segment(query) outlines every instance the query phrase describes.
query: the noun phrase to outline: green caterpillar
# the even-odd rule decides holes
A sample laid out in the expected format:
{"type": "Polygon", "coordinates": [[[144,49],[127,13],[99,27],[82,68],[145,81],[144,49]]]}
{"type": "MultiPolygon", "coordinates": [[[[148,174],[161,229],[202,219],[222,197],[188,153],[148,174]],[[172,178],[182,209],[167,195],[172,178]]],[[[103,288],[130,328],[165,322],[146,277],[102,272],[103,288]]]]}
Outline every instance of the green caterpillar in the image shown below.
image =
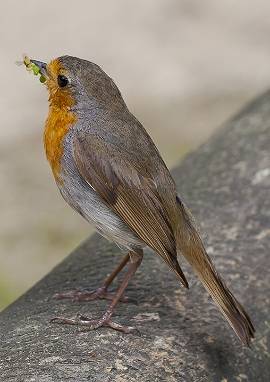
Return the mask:
{"type": "Polygon", "coordinates": [[[28,56],[24,56],[23,61],[23,63],[28,71],[31,72],[33,72],[34,75],[38,75],[40,76],[39,79],[41,83],[44,83],[46,81],[46,77],[40,72],[40,68],[38,66],[31,62],[29,57],[28,56]]]}

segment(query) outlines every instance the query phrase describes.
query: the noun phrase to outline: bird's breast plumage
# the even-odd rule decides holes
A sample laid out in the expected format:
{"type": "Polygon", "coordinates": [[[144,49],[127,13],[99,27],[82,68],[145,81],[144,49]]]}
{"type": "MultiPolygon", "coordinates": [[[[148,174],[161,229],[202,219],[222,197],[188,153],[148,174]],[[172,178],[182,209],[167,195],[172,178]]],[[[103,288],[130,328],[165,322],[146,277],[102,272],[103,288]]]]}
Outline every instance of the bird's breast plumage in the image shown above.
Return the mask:
{"type": "Polygon", "coordinates": [[[58,109],[54,107],[50,107],[48,117],[46,121],[44,133],[44,144],[47,158],[50,164],[55,178],[59,181],[59,176],[61,169],[61,162],[64,151],[64,139],[68,132],[71,127],[75,124],[76,120],[76,115],[69,110],[63,109],[58,109]]]}

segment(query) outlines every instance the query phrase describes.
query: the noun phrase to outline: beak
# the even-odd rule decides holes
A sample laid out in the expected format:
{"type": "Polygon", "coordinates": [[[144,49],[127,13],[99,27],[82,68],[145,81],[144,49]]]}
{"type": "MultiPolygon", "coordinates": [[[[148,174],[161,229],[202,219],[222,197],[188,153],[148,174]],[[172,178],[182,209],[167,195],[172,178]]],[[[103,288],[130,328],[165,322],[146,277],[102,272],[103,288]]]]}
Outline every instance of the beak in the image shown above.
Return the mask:
{"type": "Polygon", "coordinates": [[[40,69],[40,72],[46,79],[48,75],[47,70],[47,64],[43,62],[37,60],[31,59],[30,58],[30,62],[34,64],[40,69]]]}

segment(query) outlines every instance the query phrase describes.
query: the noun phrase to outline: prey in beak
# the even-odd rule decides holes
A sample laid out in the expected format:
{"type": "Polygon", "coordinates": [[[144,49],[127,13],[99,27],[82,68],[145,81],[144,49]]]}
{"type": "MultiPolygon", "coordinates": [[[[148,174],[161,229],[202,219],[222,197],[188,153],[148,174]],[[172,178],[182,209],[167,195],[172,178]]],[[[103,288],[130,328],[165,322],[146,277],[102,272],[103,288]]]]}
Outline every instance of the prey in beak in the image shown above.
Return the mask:
{"type": "Polygon", "coordinates": [[[23,58],[23,63],[26,67],[26,68],[29,72],[33,72],[34,75],[39,75],[39,79],[41,83],[45,83],[47,78],[47,64],[43,62],[37,60],[31,59],[27,56],[25,55],[23,58]]]}

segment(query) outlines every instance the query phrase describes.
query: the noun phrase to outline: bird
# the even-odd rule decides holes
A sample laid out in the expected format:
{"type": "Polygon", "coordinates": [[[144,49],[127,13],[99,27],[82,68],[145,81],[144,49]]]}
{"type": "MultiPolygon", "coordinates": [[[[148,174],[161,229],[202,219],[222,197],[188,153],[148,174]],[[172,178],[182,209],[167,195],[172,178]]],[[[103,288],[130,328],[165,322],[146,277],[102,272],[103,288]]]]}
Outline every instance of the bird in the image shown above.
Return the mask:
{"type": "Polygon", "coordinates": [[[254,327],[248,314],[228,288],[217,271],[205,248],[191,213],[177,192],[175,182],[153,141],[143,126],[129,110],[115,82],[94,62],[66,55],[54,59],[48,63],[32,59],[27,64],[37,68],[49,92],[49,109],[44,131],[44,145],[46,154],[59,190],[65,201],[95,228],[102,236],[118,245],[121,251],[127,251],[120,263],[104,281],[102,286],[93,291],[79,289],[57,293],[54,298],[82,301],[104,298],[110,301],[106,311],[96,320],[80,314],[76,318],[54,317],[51,321],[59,324],[82,325],[90,330],[102,327],[108,327],[129,334],[134,328],[114,321],[112,317],[117,303],[125,299],[124,292],[130,280],[142,262],[145,247],[151,248],[167,265],[176,275],[179,281],[185,288],[190,287],[179,263],[179,258],[185,258],[237,336],[244,345],[249,346],[255,332],[254,327]],[[107,289],[115,278],[126,266],[127,270],[116,293],[111,292],[107,289]]]}

